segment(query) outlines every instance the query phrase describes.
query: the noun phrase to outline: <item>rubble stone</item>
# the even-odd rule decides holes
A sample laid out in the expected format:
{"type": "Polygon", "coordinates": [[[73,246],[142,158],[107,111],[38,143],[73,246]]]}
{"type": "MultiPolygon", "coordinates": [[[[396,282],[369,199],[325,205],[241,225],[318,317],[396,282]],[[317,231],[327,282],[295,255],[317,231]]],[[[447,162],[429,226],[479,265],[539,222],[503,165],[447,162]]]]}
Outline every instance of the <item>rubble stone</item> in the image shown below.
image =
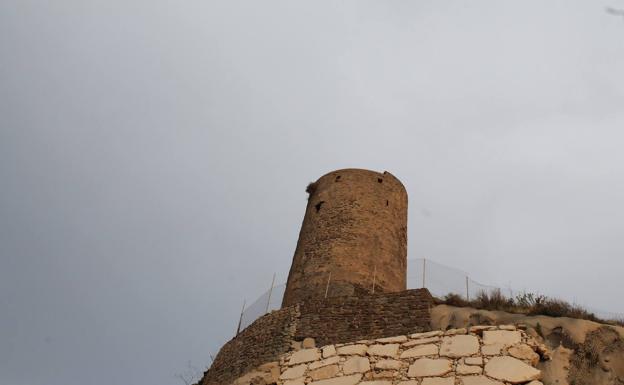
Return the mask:
{"type": "Polygon", "coordinates": [[[370,363],[368,358],[356,356],[351,358],[344,362],[343,367],[343,373],[345,374],[362,373],[366,372],[370,370],[370,363]]]}
{"type": "Polygon", "coordinates": [[[311,349],[303,349],[296,352],[292,354],[289,361],[289,365],[293,365],[303,363],[319,360],[321,356],[317,348],[313,348],[311,349]]]}
{"type": "Polygon", "coordinates": [[[440,355],[443,356],[455,358],[473,355],[479,352],[479,341],[477,337],[472,335],[455,335],[455,336],[443,338],[440,350],[440,355]]]}
{"type": "Polygon", "coordinates": [[[486,345],[501,344],[507,346],[511,346],[521,342],[521,335],[520,331],[496,330],[488,330],[483,332],[483,343],[486,345]]]}
{"type": "Polygon", "coordinates": [[[485,366],[485,374],[490,377],[515,384],[525,383],[530,381],[539,379],[541,374],[540,370],[538,370],[527,364],[515,358],[507,356],[491,358],[485,366]]]}
{"type": "Polygon", "coordinates": [[[439,353],[439,349],[437,345],[431,344],[426,344],[428,345],[423,345],[412,348],[405,351],[400,355],[401,359],[418,357],[436,355],[439,353]]]}
{"type": "Polygon", "coordinates": [[[452,370],[452,366],[453,362],[447,359],[438,359],[422,358],[415,361],[409,368],[408,373],[408,377],[420,377],[441,376],[448,373],[452,370]]]}
{"type": "Polygon", "coordinates": [[[368,347],[367,354],[372,356],[393,357],[397,357],[400,344],[378,344],[368,347]]]}
{"type": "Polygon", "coordinates": [[[455,383],[455,378],[453,377],[430,377],[423,379],[423,380],[421,385],[454,385],[455,383]]]}

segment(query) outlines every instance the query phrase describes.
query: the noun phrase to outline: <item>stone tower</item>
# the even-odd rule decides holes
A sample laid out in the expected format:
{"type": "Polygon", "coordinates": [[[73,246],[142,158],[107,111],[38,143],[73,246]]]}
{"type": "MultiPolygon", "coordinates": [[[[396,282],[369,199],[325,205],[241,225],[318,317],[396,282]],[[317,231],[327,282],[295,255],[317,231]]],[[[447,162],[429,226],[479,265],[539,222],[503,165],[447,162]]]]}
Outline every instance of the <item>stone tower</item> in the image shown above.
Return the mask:
{"type": "Polygon", "coordinates": [[[396,292],[406,290],[407,238],[407,193],[401,182],[389,172],[380,173],[361,169],[344,169],[328,173],[309,185],[307,190],[309,196],[306,210],[288,279],[282,306],[289,306],[308,299],[367,293],[372,291],[379,292],[396,292]]]}

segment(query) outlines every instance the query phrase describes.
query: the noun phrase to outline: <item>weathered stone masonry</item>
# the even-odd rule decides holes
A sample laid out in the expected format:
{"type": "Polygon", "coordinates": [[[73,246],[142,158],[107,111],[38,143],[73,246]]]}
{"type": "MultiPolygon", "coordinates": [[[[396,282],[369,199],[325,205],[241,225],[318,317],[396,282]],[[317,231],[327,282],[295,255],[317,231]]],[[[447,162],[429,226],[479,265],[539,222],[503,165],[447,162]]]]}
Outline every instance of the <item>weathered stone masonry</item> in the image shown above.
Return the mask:
{"type": "Polygon", "coordinates": [[[434,331],[352,342],[318,346],[313,339],[306,339],[301,349],[280,356],[278,360],[266,363],[233,381],[232,385],[444,385],[544,385],[539,380],[543,373],[536,366],[542,361],[550,359],[550,352],[547,348],[524,331],[525,325],[484,325],[443,331],[434,331]]]}
{"type": "Polygon", "coordinates": [[[265,363],[273,361],[290,350],[294,341],[301,341],[305,338],[312,337],[320,344],[328,344],[355,341],[361,339],[372,339],[429,330],[430,320],[430,308],[433,304],[432,296],[425,288],[394,293],[383,293],[331,298],[307,302],[283,308],[260,318],[223,346],[209,370],[205,374],[199,384],[206,385],[224,385],[239,377],[248,371],[265,363]]]}
{"type": "Polygon", "coordinates": [[[300,340],[309,337],[313,338],[320,344],[340,343],[354,340],[376,338],[407,333],[408,331],[429,329],[430,313],[430,308],[433,304],[433,299],[427,289],[416,289],[395,293],[386,293],[375,295],[354,296],[333,298],[326,302],[322,300],[307,301],[300,305],[301,316],[296,329],[295,339],[300,340]]]}
{"type": "Polygon", "coordinates": [[[292,263],[282,305],[289,306],[312,299],[320,299],[326,297],[351,296],[370,291],[374,280],[376,292],[397,292],[406,290],[407,238],[407,211],[408,199],[406,190],[400,181],[390,173],[358,169],[344,169],[330,172],[308,186],[308,202],[292,263]],[[332,281],[328,291],[326,291],[328,281],[332,281]]]}

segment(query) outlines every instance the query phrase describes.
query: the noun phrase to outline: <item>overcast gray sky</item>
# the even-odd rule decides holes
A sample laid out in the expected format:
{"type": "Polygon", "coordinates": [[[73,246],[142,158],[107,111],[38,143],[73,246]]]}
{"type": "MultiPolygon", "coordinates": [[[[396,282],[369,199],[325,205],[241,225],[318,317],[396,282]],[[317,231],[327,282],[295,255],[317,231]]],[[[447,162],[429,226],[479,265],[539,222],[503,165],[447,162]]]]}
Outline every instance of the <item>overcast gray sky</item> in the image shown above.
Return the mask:
{"type": "Polygon", "coordinates": [[[426,1],[232,1],[3,0],[0,5],[0,379],[1,385],[136,384],[164,385],[180,383],[172,375],[185,370],[187,361],[203,367],[234,332],[243,298],[252,299],[268,288],[274,271],[283,281],[290,265],[306,203],[305,185],[333,168],[356,167],[390,171],[403,181],[409,193],[409,258],[426,257],[470,272],[478,281],[547,293],[614,312],[624,312],[622,273],[624,269],[624,19],[605,13],[605,6],[624,7],[624,1],[426,1]]]}

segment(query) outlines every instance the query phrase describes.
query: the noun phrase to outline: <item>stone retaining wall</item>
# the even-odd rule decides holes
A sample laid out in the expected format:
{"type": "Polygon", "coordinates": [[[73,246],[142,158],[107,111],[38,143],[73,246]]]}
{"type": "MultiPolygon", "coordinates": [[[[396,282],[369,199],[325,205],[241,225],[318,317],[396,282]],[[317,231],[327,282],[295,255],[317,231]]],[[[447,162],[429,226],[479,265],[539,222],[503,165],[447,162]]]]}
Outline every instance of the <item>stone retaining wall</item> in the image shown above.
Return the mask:
{"type": "Polygon", "coordinates": [[[281,356],[278,360],[268,363],[231,383],[235,385],[357,385],[494,385],[517,384],[542,385],[539,381],[542,372],[535,368],[539,361],[549,359],[549,353],[544,345],[538,343],[522,330],[522,326],[503,325],[499,326],[476,326],[469,329],[457,329],[410,334],[372,340],[365,340],[343,344],[332,344],[316,348],[313,339],[304,340],[304,348],[281,356]]]}
{"type": "Polygon", "coordinates": [[[301,316],[296,329],[295,339],[302,340],[307,337],[313,338],[320,344],[340,343],[362,339],[371,339],[419,331],[428,330],[430,318],[430,309],[434,301],[427,289],[416,289],[394,293],[332,298],[325,301],[309,301],[300,305],[301,316]]]}
{"type": "Polygon", "coordinates": [[[207,385],[220,385],[228,383],[233,379],[262,364],[273,360],[290,350],[294,333],[293,326],[298,316],[298,311],[297,307],[284,308],[261,317],[222,347],[211,366],[199,383],[207,385]]]}
{"type": "Polygon", "coordinates": [[[350,297],[337,297],[324,300],[312,301],[280,309],[260,318],[223,346],[212,365],[200,382],[201,385],[223,385],[228,383],[262,364],[276,360],[291,349],[298,349],[305,338],[310,337],[322,344],[338,343],[363,339],[371,339],[428,330],[430,326],[430,310],[434,300],[425,288],[394,293],[369,294],[350,297]]]}

